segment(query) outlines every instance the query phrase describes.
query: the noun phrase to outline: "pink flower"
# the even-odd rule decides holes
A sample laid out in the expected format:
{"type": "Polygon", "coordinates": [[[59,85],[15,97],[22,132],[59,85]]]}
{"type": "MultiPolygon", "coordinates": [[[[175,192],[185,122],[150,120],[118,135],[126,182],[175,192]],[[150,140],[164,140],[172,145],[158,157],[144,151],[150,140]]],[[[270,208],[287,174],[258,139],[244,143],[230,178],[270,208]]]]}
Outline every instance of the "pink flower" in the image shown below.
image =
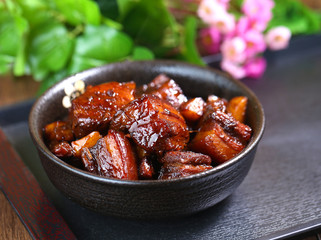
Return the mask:
{"type": "Polygon", "coordinates": [[[210,27],[210,28],[201,29],[200,34],[200,38],[202,45],[205,49],[207,53],[212,54],[218,53],[220,49],[221,35],[219,31],[215,28],[214,27],[210,27]]]}
{"type": "Polygon", "coordinates": [[[224,60],[241,63],[242,62],[246,59],[246,53],[245,55],[246,46],[246,42],[240,37],[233,37],[235,38],[227,39],[225,40],[221,46],[221,50],[223,57],[224,60]]]}
{"type": "Polygon", "coordinates": [[[236,25],[234,33],[232,33],[232,35],[237,36],[243,38],[246,43],[246,49],[247,57],[251,57],[255,55],[264,51],[265,51],[266,47],[265,39],[264,38],[263,33],[253,28],[252,27],[251,23],[252,24],[251,20],[247,17],[242,16],[238,21],[236,25]]]}
{"type": "Polygon", "coordinates": [[[274,6],[274,1],[272,0],[244,0],[244,2],[242,6],[242,10],[244,14],[251,18],[263,18],[267,20],[268,22],[272,17],[272,11],[271,11],[274,6]]]}
{"type": "Polygon", "coordinates": [[[285,27],[271,29],[264,37],[264,33],[273,15],[272,10],[274,6],[274,0],[243,0],[240,13],[234,15],[228,12],[230,0],[198,0],[200,4],[197,12],[199,16],[209,27],[208,29],[203,29],[200,33],[202,44],[209,53],[216,53],[221,51],[222,55],[221,68],[230,74],[235,78],[240,79],[248,76],[252,78],[257,78],[261,77],[265,70],[266,66],[266,62],[262,55],[268,46],[271,50],[278,50],[286,47],[291,36],[291,32],[285,27]],[[236,22],[236,16],[239,16],[238,20],[236,22]]]}
{"type": "Polygon", "coordinates": [[[235,27],[235,19],[234,15],[231,14],[226,11],[218,11],[218,12],[214,14],[209,24],[212,26],[216,27],[222,34],[226,34],[230,32],[234,31],[235,27]]]}
{"type": "Polygon", "coordinates": [[[243,34],[243,38],[246,43],[246,50],[245,50],[248,57],[251,57],[255,55],[264,51],[265,51],[266,47],[266,46],[263,34],[253,29],[250,29],[243,34]]]}
{"type": "Polygon", "coordinates": [[[269,21],[267,21],[260,19],[251,19],[251,27],[256,30],[261,32],[265,32],[263,31],[267,28],[268,24],[269,21]]]}
{"type": "Polygon", "coordinates": [[[226,10],[228,7],[228,3],[231,1],[229,0],[213,0],[224,6],[226,10]]]}
{"type": "Polygon", "coordinates": [[[245,34],[251,27],[251,23],[249,18],[245,16],[242,16],[237,22],[235,28],[235,33],[233,34],[241,36],[245,34]]]}
{"type": "Polygon", "coordinates": [[[268,31],[265,37],[265,40],[268,46],[271,50],[280,50],[285,48],[288,46],[290,38],[291,38],[291,32],[288,28],[283,26],[279,26],[271,29],[268,31]]]}
{"type": "Polygon", "coordinates": [[[244,66],[245,71],[245,75],[249,77],[254,78],[256,79],[261,77],[265,71],[266,67],[266,60],[262,57],[256,57],[258,58],[254,58],[247,62],[244,66]]]}
{"type": "Polygon", "coordinates": [[[221,68],[235,78],[238,79],[244,78],[246,75],[245,69],[242,66],[235,62],[224,59],[223,60],[221,63],[221,68]]]}
{"type": "Polygon", "coordinates": [[[272,9],[274,6],[274,1],[272,0],[245,0],[242,6],[242,10],[243,12],[250,20],[252,28],[254,28],[259,31],[264,31],[266,28],[269,21],[271,20],[272,16],[272,9]]]}
{"type": "Polygon", "coordinates": [[[234,30],[235,24],[235,20],[234,15],[231,14],[227,12],[228,0],[202,0],[198,8],[197,13],[199,17],[203,20],[203,22],[208,24],[213,27],[215,27],[222,33],[227,33],[234,30]]]}
{"type": "Polygon", "coordinates": [[[209,24],[212,20],[214,15],[216,15],[218,11],[219,12],[222,11],[226,11],[223,5],[219,4],[215,1],[211,0],[202,0],[197,10],[197,13],[198,15],[203,21],[204,22],[209,24]]]}

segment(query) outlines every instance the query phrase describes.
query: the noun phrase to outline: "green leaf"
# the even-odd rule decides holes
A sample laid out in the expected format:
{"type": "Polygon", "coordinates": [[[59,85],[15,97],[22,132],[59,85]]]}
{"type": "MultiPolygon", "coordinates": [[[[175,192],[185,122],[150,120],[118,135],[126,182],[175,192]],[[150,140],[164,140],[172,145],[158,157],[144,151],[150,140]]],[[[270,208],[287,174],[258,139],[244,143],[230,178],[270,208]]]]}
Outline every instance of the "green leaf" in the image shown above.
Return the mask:
{"type": "Polygon", "coordinates": [[[21,16],[18,15],[14,16],[15,25],[19,35],[21,36],[25,35],[29,28],[28,21],[24,18],[21,16]]]}
{"type": "Polygon", "coordinates": [[[36,74],[37,78],[44,77],[51,71],[58,71],[65,67],[72,53],[74,45],[74,39],[71,38],[66,29],[62,24],[55,22],[49,22],[46,26],[33,32],[32,33],[32,37],[30,41],[29,52],[29,59],[31,66],[32,71],[36,74]]]}
{"type": "Polygon", "coordinates": [[[116,0],[117,2],[118,7],[119,11],[119,19],[122,20],[132,8],[136,6],[141,0],[135,0],[137,1],[129,0],[116,0]]]}
{"type": "MultiPolygon", "coordinates": [[[[26,36],[28,29],[28,22],[21,16],[14,13],[10,14],[7,12],[3,12],[0,17],[0,54],[7,55],[15,57],[16,58],[12,58],[12,64],[14,61],[14,67],[13,71],[15,76],[22,76],[25,72],[25,54],[26,36]]],[[[6,67],[2,67],[3,69],[7,69],[7,63],[6,67]]]]}
{"type": "Polygon", "coordinates": [[[14,60],[14,57],[7,55],[0,55],[0,74],[5,74],[9,72],[12,66],[11,66],[14,60]]]}
{"type": "Polygon", "coordinates": [[[19,14],[21,13],[21,9],[19,5],[13,0],[5,0],[5,5],[7,10],[12,14],[19,14]]]}
{"type": "Polygon", "coordinates": [[[56,83],[60,81],[66,77],[68,76],[66,68],[62,70],[52,74],[41,82],[40,86],[37,93],[38,96],[45,92],[45,91],[56,83]]]}
{"type": "Polygon", "coordinates": [[[311,11],[311,10],[307,8],[303,8],[302,11],[305,14],[307,22],[308,22],[308,33],[315,33],[321,30],[321,21],[320,16],[316,13],[311,11]]]}
{"type": "Polygon", "coordinates": [[[197,19],[194,17],[187,17],[186,20],[185,25],[185,29],[184,27],[185,32],[183,42],[184,40],[184,45],[182,51],[181,58],[188,61],[188,62],[201,65],[205,65],[199,53],[196,45],[197,29],[197,19]]]}
{"type": "Polygon", "coordinates": [[[19,4],[22,9],[23,13],[23,17],[28,21],[29,27],[31,29],[41,28],[46,26],[49,22],[56,22],[60,15],[55,11],[51,5],[53,0],[18,0],[19,4]]]}
{"type": "Polygon", "coordinates": [[[137,3],[130,8],[124,17],[122,22],[124,26],[124,31],[130,35],[134,40],[137,45],[141,45],[147,47],[153,51],[159,47],[164,45],[165,36],[171,35],[175,35],[174,22],[173,16],[169,13],[164,3],[164,1],[160,0],[140,0],[133,3],[137,3]]]}
{"type": "Polygon", "coordinates": [[[23,76],[25,73],[26,56],[25,51],[26,45],[26,41],[24,38],[21,42],[21,44],[19,46],[16,58],[14,63],[14,67],[13,71],[15,76],[23,76]]]}
{"type": "Polygon", "coordinates": [[[275,0],[275,6],[273,9],[273,18],[269,24],[268,29],[278,26],[282,25],[288,27],[291,31],[293,35],[302,34],[307,34],[316,33],[321,30],[321,22],[319,16],[317,12],[309,8],[301,2],[297,0],[275,0]]]}
{"type": "MultiPolygon", "coordinates": [[[[39,11],[43,10],[42,11],[48,10],[54,6],[53,1],[54,0],[14,0],[23,12],[24,17],[27,11],[28,13],[27,15],[32,18],[33,17],[29,14],[32,12],[35,14],[37,10],[39,11]]],[[[48,11],[47,14],[48,16],[48,11]]]]}
{"type": "Polygon", "coordinates": [[[107,0],[109,1],[103,0],[95,0],[97,3],[99,7],[101,12],[105,17],[110,18],[114,20],[115,20],[118,18],[119,14],[119,10],[117,2],[117,0],[107,0]]]}
{"type": "Polygon", "coordinates": [[[55,0],[55,1],[57,8],[60,12],[65,17],[67,22],[73,25],[77,25],[83,23],[97,25],[100,23],[101,17],[99,7],[97,3],[91,0],[55,0]]]}
{"type": "Polygon", "coordinates": [[[15,76],[22,76],[25,74],[26,62],[26,52],[27,38],[27,34],[29,27],[27,20],[20,16],[15,16],[15,23],[21,40],[19,45],[18,48],[17,55],[14,63],[14,67],[13,71],[15,76]]]}
{"type": "Polygon", "coordinates": [[[154,59],[154,55],[152,51],[151,51],[147,48],[138,46],[134,48],[132,56],[132,60],[150,60],[154,59]]]}
{"type": "Polygon", "coordinates": [[[91,59],[96,59],[108,62],[111,62],[121,60],[132,53],[133,43],[130,37],[124,33],[116,30],[107,26],[96,26],[88,25],[85,30],[84,35],[77,38],[75,53],[76,55],[84,57],[91,59]]]}
{"type": "Polygon", "coordinates": [[[103,19],[102,17],[102,23],[107,26],[115,29],[120,31],[123,30],[123,25],[120,23],[109,18],[104,17],[103,19]]]}
{"type": "Polygon", "coordinates": [[[0,17],[0,54],[3,54],[12,56],[16,56],[18,47],[20,43],[21,38],[18,30],[13,16],[7,12],[1,12],[0,17]]]}
{"type": "Polygon", "coordinates": [[[40,68],[36,69],[32,69],[32,75],[35,80],[40,82],[41,81],[42,81],[48,77],[50,73],[48,70],[48,69],[43,68],[40,68]]]}
{"type": "Polygon", "coordinates": [[[74,56],[68,68],[68,73],[69,75],[77,73],[90,68],[101,66],[107,63],[106,61],[95,59],[79,56],[74,56]]]}

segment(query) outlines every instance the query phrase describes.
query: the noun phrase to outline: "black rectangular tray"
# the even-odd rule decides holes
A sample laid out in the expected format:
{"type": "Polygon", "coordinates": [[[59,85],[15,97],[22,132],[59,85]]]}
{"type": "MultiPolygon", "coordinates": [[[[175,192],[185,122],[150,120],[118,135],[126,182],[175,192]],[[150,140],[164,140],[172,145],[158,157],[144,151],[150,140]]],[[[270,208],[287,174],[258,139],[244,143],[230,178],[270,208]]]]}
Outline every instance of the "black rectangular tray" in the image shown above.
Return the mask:
{"type": "Polygon", "coordinates": [[[28,131],[28,116],[33,100],[0,109],[0,125],[13,146],[34,175],[48,197],[65,220],[78,239],[259,239],[280,239],[321,232],[321,107],[321,37],[317,36],[309,39],[301,39],[294,41],[290,49],[273,54],[267,53],[269,65],[264,77],[259,80],[244,80],[245,84],[254,91],[263,104],[266,116],[266,128],[250,172],[238,189],[229,197],[215,206],[197,214],[188,217],[162,220],[134,220],[122,219],[101,215],[85,209],[66,198],[51,184],[44,172],[28,131]]]}

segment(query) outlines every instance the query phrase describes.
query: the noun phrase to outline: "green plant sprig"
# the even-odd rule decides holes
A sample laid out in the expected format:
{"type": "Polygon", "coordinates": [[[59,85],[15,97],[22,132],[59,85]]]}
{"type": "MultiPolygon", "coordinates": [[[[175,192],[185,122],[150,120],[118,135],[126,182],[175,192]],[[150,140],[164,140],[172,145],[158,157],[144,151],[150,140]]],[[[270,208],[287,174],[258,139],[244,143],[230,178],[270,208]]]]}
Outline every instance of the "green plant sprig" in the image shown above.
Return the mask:
{"type": "Polygon", "coordinates": [[[156,58],[176,58],[200,64],[204,64],[197,52],[195,42],[197,25],[196,20],[188,20],[184,28],[179,24],[167,9],[163,0],[111,0],[107,1],[97,0],[6,0],[0,3],[0,74],[11,72],[14,76],[31,75],[37,81],[41,82],[39,94],[66,76],[91,68],[114,62],[128,60],[148,60],[156,58]]]}

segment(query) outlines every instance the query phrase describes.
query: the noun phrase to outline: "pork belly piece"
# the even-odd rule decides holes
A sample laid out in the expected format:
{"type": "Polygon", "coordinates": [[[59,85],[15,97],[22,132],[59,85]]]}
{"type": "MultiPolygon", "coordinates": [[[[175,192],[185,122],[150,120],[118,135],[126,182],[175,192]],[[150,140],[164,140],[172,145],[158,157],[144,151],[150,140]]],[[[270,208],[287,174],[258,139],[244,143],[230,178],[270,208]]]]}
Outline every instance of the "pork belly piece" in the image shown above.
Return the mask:
{"type": "Polygon", "coordinates": [[[73,149],[74,155],[75,157],[80,158],[82,149],[85,147],[89,148],[94,146],[98,140],[102,137],[98,131],[94,131],[82,138],[71,142],[71,145],[73,149]]]}
{"type": "Polygon", "coordinates": [[[152,162],[149,158],[145,157],[140,161],[138,172],[139,176],[139,179],[143,179],[148,180],[154,179],[155,174],[155,170],[152,162]]]}
{"type": "Polygon", "coordinates": [[[180,112],[187,122],[192,123],[197,122],[202,116],[204,112],[205,104],[204,100],[200,97],[196,97],[196,98],[189,99],[188,101],[181,104],[180,108],[180,112]]]}
{"type": "Polygon", "coordinates": [[[158,164],[157,159],[157,155],[149,153],[144,149],[139,146],[135,145],[136,151],[136,155],[138,159],[138,174],[139,179],[143,179],[148,180],[155,179],[156,172],[154,164],[158,164]]]}
{"type": "Polygon", "coordinates": [[[69,141],[73,141],[74,137],[70,124],[64,121],[56,121],[49,124],[47,124],[44,128],[44,137],[47,144],[47,145],[52,153],[58,157],[64,159],[69,158],[73,156],[73,152],[72,148],[69,143],[69,141]]]}
{"type": "Polygon", "coordinates": [[[190,151],[169,151],[164,154],[164,155],[160,160],[161,163],[166,164],[180,163],[183,164],[201,165],[203,164],[207,165],[211,165],[212,159],[207,155],[190,151]]]}
{"type": "Polygon", "coordinates": [[[70,124],[64,121],[56,121],[46,125],[44,128],[44,134],[45,140],[49,142],[52,141],[58,141],[56,142],[65,141],[71,141],[75,138],[74,137],[70,124]]]}
{"type": "Polygon", "coordinates": [[[228,101],[226,99],[218,97],[219,96],[213,95],[209,95],[206,102],[206,106],[208,106],[215,111],[219,111],[226,112],[227,104],[228,106],[228,101]]]}
{"type": "Polygon", "coordinates": [[[195,152],[199,152],[210,156],[215,164],[219,164],[224,162],[230,159],[235,156],[244,149],[248,142],[251,136],[252,131],[250,127],[236,120],[230,115],[226,113],[219,111],[214,111],[209,107],[204,115],[207,117],[202,120],[201,125],[199,130],[189,145],[190,149],[195,152]]]}
{"type": "Polygon", "coordinates": [[[233,116],[234,119],[242,123],[244,123],[248,100],[249,99],[245,96],[238,96],[234,97],[228,101],[226,99],[218,97],[214,95],[210,95],[207,100],[206,103],[206,108],[210,107],[213,111],[219,111],[223,112],[228,113],[233,116]]]}
{"type": "Polygon", "coordinates": [[[174,163],[172,164],[164,164],[161,169],[160,172],[158,179],[162,180],[166,180],[171,179],[183,177],[200,173],[213,168],[211,165],[205,165],[207,164],[199,165],[186,164],[178,163],[174,163]]]}
{"type": "Polygon", "coordinates": [[[160,154],[167,151],[176,150],[180,150],[184,148],[189,140],[189,134],[185,120],[179,112],[170,104],[153,95],[146,95],[131,102],[125,107],[116,113],[110,124],[111,129],[127,131],[138,146],[149,152],[160,154]]]}
{"type": "Polygon", "coordinates": [[[106,83],[95,86],[88,86],[83,94],[72,101],[72,105],[70,109],[70,117],[72,124],[72,129],[77,139],[85,136],[93,131],[106,132],[110,121],[116,112],[125,105],[134,99],[135,89],[136,86],[134,82],[123,83],[113,82],[106,83]]]}
{"type": "Polygon", "coordinates": [[[209,95],[206,101],[205,108],[204,106],[203,114],[199,120],[197,126],[197,128],[201,128],[200,127],[205,121],[209,119],[211,114],[214,112],[220,111],[221,112],[226,113],[228,102],[226,99],[218,97],[219,96],[213,95],[209,95]]]}
{"type": "Polygon", "coordinates": [[[182,90],[178,84],[175,81],[164,74],[160,74],[152,80],[149,84],[145,85],[144,84],[140,90],[140,95],[141,97],[144,93],[145,94],[155,95],[162,99],[167,101],[171,104],[176,108],[178,109],[181,104],[187,100],[186,96],[184,95],[182,90]]]}
{"type": "Polygon", "coordinates": [[[83,165],[84,169],[91,173],[97,174],[98,176],[98,169],[96,161],[89,149],[90,148],[84,147],[81,150],[81,158],[83,165]]]}
{"type": "Polygon", "coordinates": [[[60,158],[65,159],[65,160],[71,158],[73,155],[73,150],[71,146],[67,141],[63,141],[57,142],[54,141],[50,143],[49,146],[50,151],[56,156],[60,158]]]}
{"type": "Polygon", "coordinates": [[[138,178],[136,158],[131,145],[129,141],[126,137],[124,133],[112,130],[109,130],[107,135],[104,137],[99,139],[93,147],[89,148],[83,148],[82,153],[82,159],[85,168],[90,172],[95,173],[99,175],[118,179],[133,180],[137,180],[138,178]]]}
{"type": "Polygon", "coordinates": [[[165,153],[163,157],[159,160],[163,165],[161,167],[158,179],[163,179],[161,180],[177,178],[191,175],[205,171],[213,168],[211,165],[212,160],[209,156],[199,153],[188,151],[171,151],[166,153],[165,153]]]}
{"type": "Polygon", "coordinates": [[[244,124],[246,111],[248,100],[248,98],[244,96],[238,96],[229,100],[228,104],[227,105],[227,112],[231,114],[236,120],[244,124]]]}

